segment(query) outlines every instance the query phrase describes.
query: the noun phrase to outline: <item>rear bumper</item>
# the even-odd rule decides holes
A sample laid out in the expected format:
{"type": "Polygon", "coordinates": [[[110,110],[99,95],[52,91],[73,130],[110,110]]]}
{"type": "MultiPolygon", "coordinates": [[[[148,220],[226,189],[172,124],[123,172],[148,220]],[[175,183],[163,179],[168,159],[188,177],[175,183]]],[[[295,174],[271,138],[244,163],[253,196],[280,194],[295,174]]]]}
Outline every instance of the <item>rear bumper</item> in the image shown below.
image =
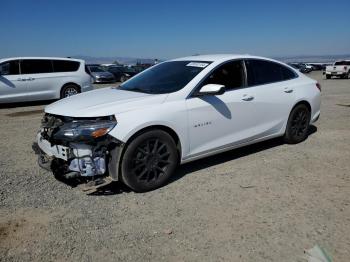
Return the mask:
{"type": "Polygon", "coordinates": [[[348,74],[346,72],[332,71],[326,71],[326,75],[335,76],[344,76],[348,74]]]}
{"type": "Polygon", "coordinates": [[[82,86],[82,90],[81,91],[83,92],[90,91],[94,89],[92,84],[91,83],[87,83],[89,84],[86,84],[82,86]]]}
{"type": "Polygon", "coordinates": [[[111,83],[116,82],[116,79],[112,78],[102,78],[96,79],[95,77],[94,82],[95,83],[111,83]]]}

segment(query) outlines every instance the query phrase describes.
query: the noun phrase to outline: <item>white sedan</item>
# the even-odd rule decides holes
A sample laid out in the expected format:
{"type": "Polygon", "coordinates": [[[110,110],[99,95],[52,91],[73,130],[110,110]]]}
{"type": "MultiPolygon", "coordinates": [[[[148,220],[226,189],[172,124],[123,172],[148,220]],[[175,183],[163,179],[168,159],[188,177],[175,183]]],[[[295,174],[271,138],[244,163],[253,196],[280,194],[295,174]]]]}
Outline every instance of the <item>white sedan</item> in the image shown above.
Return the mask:
{"type": "Polygon", "coordinates": [[[102,176],[121,181],[135,191],[140,192],[152,190],[164,185],[174,173],[178,165],[225,151],[277,137],[282,137],[286,143],[299,143],[307,138],[309,125],[318,120],[320,113],[321,89],[318,83],[285,64],[271,59],[246,55],[204,55],[187,57],[167,61],[154,66],[127,81],[117,88],[106,88],[84,93],[58,101],[46,107],[42,126],[37,136],[37,141],[40,148],[39,164],[59,175],[68,177],[81,176],[102,176]]]}

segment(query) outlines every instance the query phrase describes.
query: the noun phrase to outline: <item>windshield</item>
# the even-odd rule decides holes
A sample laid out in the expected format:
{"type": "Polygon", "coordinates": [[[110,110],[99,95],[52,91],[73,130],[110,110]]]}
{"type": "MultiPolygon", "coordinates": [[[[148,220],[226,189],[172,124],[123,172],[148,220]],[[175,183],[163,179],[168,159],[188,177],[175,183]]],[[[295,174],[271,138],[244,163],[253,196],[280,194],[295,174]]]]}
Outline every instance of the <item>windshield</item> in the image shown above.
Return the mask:
{"type": "Polygon", "coordinates": [[[89,66],[90,71],[93,72],[105,72],[105,71],[102,67],[96,66],[89,66]]]}
{"type": "Polygon", "coordinates": [[[119,87],[122,90],[134,91],[139,92],[157,94],[161,94],[175,92],[183,88],[187,84],[199,73],[207,66],[211,63],[210,62],[200,61],[171,61],[169,62],[165,62],[155,66],[144,72],[132,78],[128,81],[123,84],[119,87]]]}

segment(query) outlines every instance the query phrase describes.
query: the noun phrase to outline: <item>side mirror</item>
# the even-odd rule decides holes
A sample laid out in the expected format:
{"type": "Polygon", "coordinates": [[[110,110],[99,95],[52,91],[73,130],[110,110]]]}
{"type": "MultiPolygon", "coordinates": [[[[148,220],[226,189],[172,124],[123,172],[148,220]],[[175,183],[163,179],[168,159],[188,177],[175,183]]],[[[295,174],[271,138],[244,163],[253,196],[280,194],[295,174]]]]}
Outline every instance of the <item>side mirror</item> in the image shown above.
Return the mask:
{"type": "Polygon", "coordinates": [[[221,95],[225,93],[225,87],[224,85],[216,84],[207,84],[200,88],[198,95],[221,95]]]}

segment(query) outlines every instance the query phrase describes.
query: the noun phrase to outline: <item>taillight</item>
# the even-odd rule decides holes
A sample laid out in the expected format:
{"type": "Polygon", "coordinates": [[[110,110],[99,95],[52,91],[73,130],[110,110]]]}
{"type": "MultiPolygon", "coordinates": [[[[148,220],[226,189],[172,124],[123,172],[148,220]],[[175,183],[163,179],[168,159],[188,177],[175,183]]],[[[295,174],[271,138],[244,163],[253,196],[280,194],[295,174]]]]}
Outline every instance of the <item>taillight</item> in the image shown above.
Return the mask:
{"type": "Polygon", "coordinates": [[[317,81],[316,86],[319,90],[320,92],[321,90],[321,86],[317,81]]]}

